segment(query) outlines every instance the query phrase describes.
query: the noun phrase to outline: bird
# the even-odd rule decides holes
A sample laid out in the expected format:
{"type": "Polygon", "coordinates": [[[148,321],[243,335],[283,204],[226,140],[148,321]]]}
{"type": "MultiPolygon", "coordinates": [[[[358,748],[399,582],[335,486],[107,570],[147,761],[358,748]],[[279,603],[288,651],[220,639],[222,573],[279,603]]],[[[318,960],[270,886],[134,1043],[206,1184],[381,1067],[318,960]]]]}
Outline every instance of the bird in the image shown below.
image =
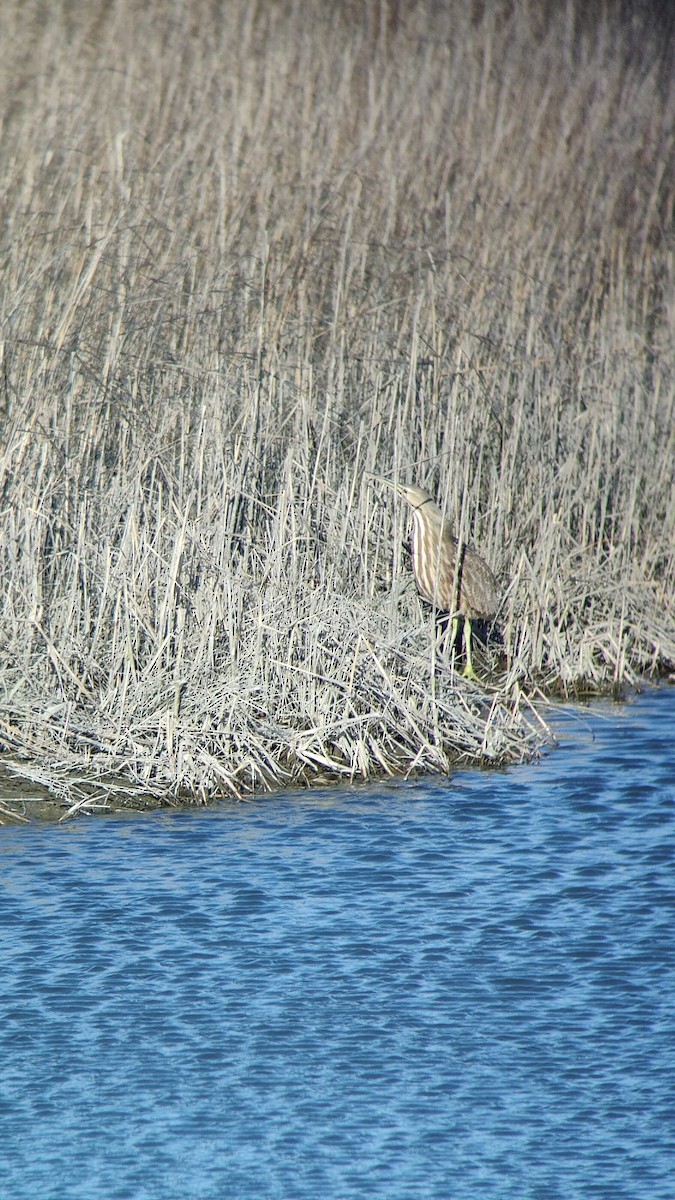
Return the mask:
{"type": "Polygon", "coordinates": [[[471,646],[472,622],[492,620],[500,602],[497,581],[486,560],[470,546],[453,536],[451,524],[429,492],[413,484],[398,484],[378,476],[381,482],[392,488],[407,501],[413,511],[412,560],[413,570],[420,595],[438,610],[452,614],[451,647],[455,644],[459,621],[462,617],[466,660],[463,677],[477,679],[473,668],[471,646]]]}

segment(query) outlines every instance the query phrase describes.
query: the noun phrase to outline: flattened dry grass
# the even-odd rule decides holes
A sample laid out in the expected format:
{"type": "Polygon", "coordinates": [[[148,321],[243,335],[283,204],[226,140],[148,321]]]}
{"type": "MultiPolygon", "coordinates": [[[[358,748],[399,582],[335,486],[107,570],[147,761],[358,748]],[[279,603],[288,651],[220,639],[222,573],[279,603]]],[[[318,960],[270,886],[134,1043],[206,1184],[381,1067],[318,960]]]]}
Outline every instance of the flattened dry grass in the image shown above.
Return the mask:
{"type": "Polygon", "coordinates": [[[308,781],[449,768],[456,761],[502,764],[534,753],[547,733],[531,702],[539,695],[616,690],[674,669],[675,646],[675,392],[673,386],[673,228],[675,100],[667,22],[645,4],[581,19],[584,6],[427,4],[134,4],[88,6],[3,4],[2,303],[0,739],[9,769],[60,797],[69,810],[113,803],[198,801],[308,781]],[[498,573],[505,595],[481,668],[485,687],[465,683],[436,641],[433,617],[418,599],[406,556],[407,516],[370,474],[417,482],[433,491],[498,573]]]}

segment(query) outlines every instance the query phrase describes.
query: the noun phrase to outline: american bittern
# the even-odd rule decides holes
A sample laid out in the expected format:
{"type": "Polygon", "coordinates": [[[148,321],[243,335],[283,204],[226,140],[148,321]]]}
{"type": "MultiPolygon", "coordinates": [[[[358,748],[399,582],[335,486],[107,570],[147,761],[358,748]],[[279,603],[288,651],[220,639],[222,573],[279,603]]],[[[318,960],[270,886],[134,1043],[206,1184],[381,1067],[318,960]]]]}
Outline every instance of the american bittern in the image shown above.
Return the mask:
{"type": "Polygon", "coordinates": [[[489,620],[494,617],[499,601],[496,579],[485,560],[474,550],[453,536],[450,523],[428,492],[414,485],[400,485],[381,478],[382,482],[395,489],[412,506],[413,513],[412,557],[414,573],[420,594],[437,609],[452,614],[451,645],[455,643],[459,619],[463,619],[464,640],[466,655],[464,676],[476,678],[472,663],[471,643],[472,621],[489,620]]]}

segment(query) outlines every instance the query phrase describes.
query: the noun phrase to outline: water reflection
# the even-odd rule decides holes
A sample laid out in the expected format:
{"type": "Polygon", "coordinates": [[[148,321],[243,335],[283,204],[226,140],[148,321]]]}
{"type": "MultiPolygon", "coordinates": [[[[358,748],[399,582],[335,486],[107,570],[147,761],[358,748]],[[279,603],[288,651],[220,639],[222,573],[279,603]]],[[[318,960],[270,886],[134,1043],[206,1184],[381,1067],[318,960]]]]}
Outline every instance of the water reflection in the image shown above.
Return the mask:
{"type": "Polygon", "coordinates": [[[110,818],[58,826],[9,827],[1,832],[3,1021],[0,1026],[0,1170],[6,1197],[226,1197],[387,1198],[672,1197],[675,1146],[670,1132],[675,1095],[675,951],[675,775],[672,766],[675,690],[652,693],[623,708],[602,707],[569,720],[562,747],[537,765],[504,772],[287,796],[205,812],[110,818]]]}

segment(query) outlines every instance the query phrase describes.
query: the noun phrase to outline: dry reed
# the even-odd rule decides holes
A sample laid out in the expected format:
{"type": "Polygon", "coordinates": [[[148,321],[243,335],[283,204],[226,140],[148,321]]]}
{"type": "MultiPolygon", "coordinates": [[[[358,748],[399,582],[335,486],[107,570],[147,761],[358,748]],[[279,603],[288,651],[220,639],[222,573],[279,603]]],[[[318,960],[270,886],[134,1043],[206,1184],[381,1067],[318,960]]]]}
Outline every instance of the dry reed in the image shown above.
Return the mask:
{"type": "Polygon", "coordinates": [[[675,398],[673,386],[674,81],[668,69],[671,31],[647,5],[599,8],[594,18],[580,5],[427,3],[133,3],[41,6],[17,1],[2,6],[2,295],[0,741],[9,770],[48,789],[71,811],[117,803],[200,801],[307,781],[448,768],[455,760],[505,764],[533,753],[547,734],[530,701],[536,695],[616,690],[673,669],[675,653],[675,398]],[[417,597],[404,553],[407,514],[367,480],[371,473],[417,482],[435,492],[505,585],[498,627],[483,662],[485,689],[462,682],[436,646],[433,619],[417,597]]]}

